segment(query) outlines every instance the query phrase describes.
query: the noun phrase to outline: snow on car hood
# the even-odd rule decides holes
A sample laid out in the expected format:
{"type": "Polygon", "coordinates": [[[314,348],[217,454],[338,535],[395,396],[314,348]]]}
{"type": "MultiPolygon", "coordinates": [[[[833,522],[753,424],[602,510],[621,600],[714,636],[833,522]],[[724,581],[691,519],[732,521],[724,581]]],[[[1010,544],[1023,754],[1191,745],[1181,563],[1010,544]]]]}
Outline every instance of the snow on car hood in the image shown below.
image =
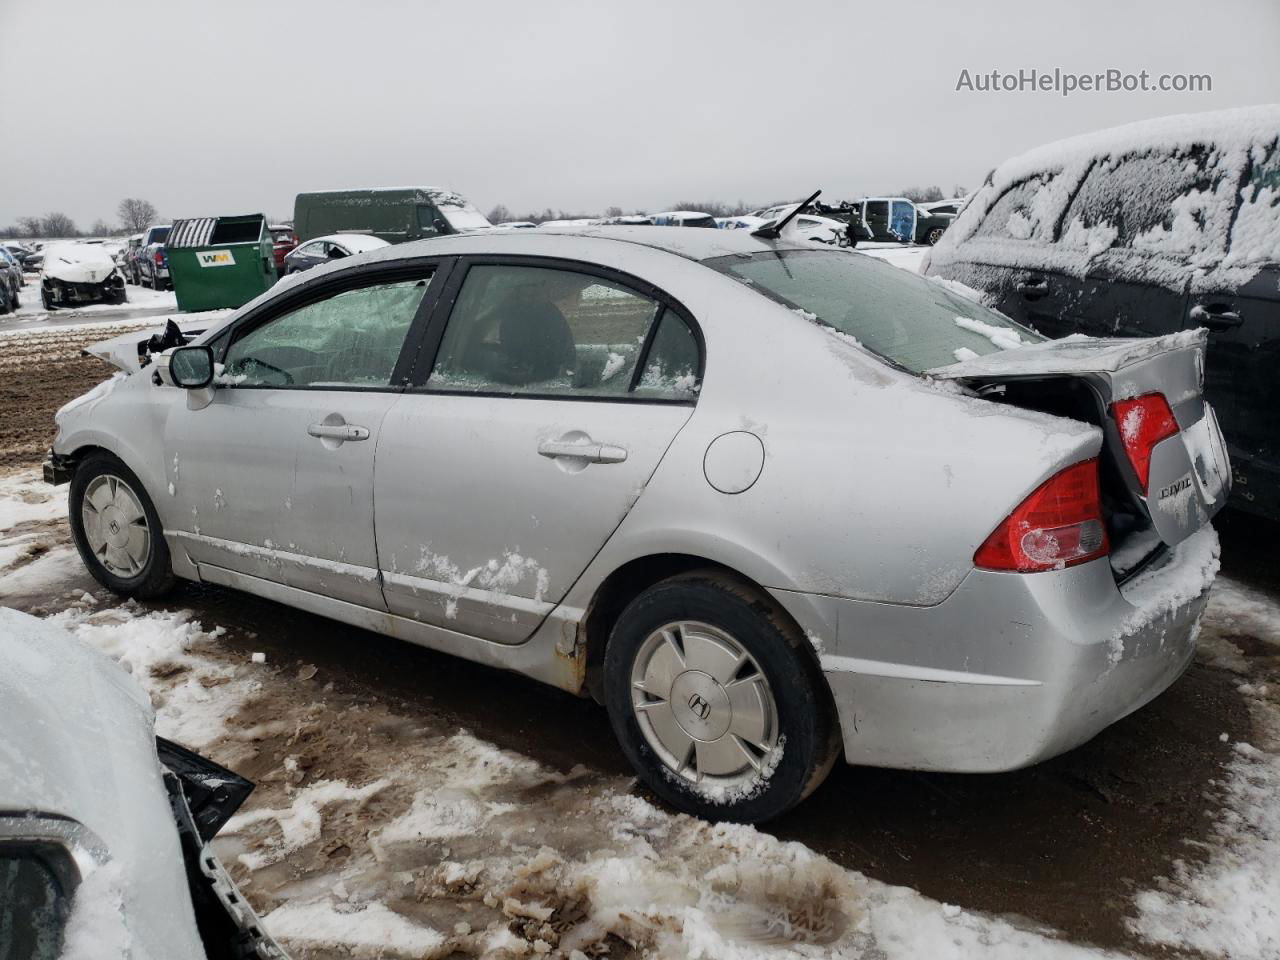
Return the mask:
{"type": "Polygon", "coordinates": [[[77,244],[60,244],[44,251],[42,275],[71,283],[99,283],[107,279],[115,268],[115,264],[109,253],[99,245],[77,244]]]}

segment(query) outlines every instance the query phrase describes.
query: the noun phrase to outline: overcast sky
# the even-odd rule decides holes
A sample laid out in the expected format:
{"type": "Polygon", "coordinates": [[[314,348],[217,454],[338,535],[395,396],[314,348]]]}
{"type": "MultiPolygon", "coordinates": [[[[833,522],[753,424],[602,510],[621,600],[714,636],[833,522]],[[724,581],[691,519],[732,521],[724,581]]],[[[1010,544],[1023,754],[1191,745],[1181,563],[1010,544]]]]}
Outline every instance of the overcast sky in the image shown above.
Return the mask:
{"type": "Polygon", "coordinates": [[[1273,0],[1146,0],[911,2],[858,3],[851,0],[517,0],[292,0],[59,0],[0,0],[0,145],[0,228],[22,216],[64,211],[85,228],[99,216],[113,221],[120,197],[151,199],[165,217],[258,212],[288,218],[298,191],[359,186],[434,185],[455,188],[485,211],[501,202],[517,213],[549,207],[592,213],[612,204],[655,211],[681,200],[778,201],[822,187],[828,200],[930,184],[973,187],[1003,158],[1048,140],[1150,116],[1280,101],[1280,4],[1273,0]],[[960,70],[1016,72],[1020,69],[1211,74],[1212,93],[957,93],[960,70]]]}

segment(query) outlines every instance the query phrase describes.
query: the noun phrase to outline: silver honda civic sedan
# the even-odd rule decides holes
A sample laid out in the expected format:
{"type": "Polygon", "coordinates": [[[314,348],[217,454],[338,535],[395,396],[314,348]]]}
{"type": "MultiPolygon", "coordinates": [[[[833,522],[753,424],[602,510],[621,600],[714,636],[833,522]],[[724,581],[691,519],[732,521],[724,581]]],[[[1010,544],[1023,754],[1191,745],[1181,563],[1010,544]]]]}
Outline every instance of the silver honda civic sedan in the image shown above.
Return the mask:
{"type": "Polygon", "coordinates": [[[62,410],[46,477],[69,484],[74,540],[94,577],[124,596],[157,597],[182,578],[231,588],[525,675],[604,702],[621,747],[647,785],[672,805],[712,818],[755,822],[781,814],[816,788],[836,761],[925,770],[982,772],[1014,769],[1070,749],[1161,693],[1187,666],[1219,550],[1209,519],[1225,502],[1230,473],[1214,414],[1202,399],[1203,332],[1156,339],[1047,341],[971,300],[956,285],[923,279],[862,254],[737,231],[602,227],[450,236],[365,253],[288,280],[184,344],[176,332],[139,350],[137,334],[95,348],[124,371],[62,410]]]}

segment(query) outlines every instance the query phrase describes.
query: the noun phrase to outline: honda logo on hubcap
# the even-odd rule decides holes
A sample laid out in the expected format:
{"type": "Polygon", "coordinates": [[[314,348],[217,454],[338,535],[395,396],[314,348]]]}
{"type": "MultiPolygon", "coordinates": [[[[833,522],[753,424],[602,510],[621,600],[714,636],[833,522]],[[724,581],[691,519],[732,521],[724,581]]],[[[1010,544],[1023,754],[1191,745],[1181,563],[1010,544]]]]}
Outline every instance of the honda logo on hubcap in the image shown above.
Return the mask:
{"type": "Polygon", "coordinates": [[[692,713],[700,720],[705,720],[709,713],[711,708],[709,702],[700,695],[695,693],[688,699],[688,706],[692,713]]]}

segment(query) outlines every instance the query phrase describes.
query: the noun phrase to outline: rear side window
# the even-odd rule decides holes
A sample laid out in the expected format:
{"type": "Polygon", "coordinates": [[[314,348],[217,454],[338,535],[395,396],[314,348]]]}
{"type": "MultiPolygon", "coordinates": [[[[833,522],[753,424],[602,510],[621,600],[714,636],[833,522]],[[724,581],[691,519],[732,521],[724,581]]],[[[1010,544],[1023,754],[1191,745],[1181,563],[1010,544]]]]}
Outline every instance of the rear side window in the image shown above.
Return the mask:
{"type": "Polygon", "coordinates": [[[1179,256],[1222,249],[1230,208],[1230,191],[1217,153],[1201,146],[1173,153],[1153,152],[1131,154],[1117,158],[1105,157],[1095,162],[1068,207],[1062,221],[1062,244],[1087,249],[1093,254],[1112,247],[1179,256]]]}
{"type": "MultiPolygon", "coordinates": [[[[687,399],[693,390],[680,376],[689,369],[687,344],[681,344],[676,326],[653,329],[665,310],[660,303],[625,286],[594,275],[552,268],[499,265],[471,266],[450,317],[426,387],[444,391],[614,398],[631,395],[657,399],[687,399]],[[650,348],[650,366],[655,368],[644,389],[633,391],[639,362],[652,330],[656,346],[650,348]]],[[[692,365],[696,379],[697,351],[695,344],[692,365]]],[[[684,324],[672,314],[673,323],[684,324]]]]}
{"type": "Polygon", "coordinates": [[[951,292],[941,285],[917,276],[884,261],[847,251],[789,251],[754,255],[750,258],[726,257],[703,261],[709,266],[748,284],[749,288],[779,302],[797,312],[856,339],[863,346],[915,374],[1044,338],[997,313],[951,292]]]}
{"type": "Polygon", "coordinates": [[[975,232],[974,236],[1020,240],[1036,240],[1047,239],[1051,233],[1056,205],[1055,184],[1061,174],[1051,171],[1031,177],[1009,188],[992,206],[975,232]]]}
{"type": "Polygon", "coordinates": [[[1255,145],[1251,151],[1248,176],[1240,195],[1240,205],[1232,230],[1231,245],[1227,263],[1280,263],[1280,143],[1273,141],[1269,144],[1255,145]]]}

